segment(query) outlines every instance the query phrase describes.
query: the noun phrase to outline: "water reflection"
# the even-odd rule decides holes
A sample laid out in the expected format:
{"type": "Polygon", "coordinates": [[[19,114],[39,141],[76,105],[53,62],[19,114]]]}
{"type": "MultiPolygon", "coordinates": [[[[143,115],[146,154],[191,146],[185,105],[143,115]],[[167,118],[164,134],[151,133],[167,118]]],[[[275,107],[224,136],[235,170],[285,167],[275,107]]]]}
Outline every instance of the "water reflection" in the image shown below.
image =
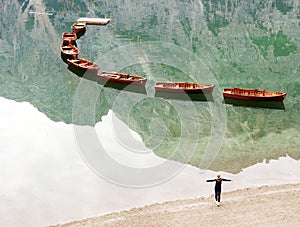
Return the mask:
{"type": "Polygon", "coordinates": [[[71,65],[67,65],[69,66],[67,67],[69,71],[77,75],[78,76],[91,81],[98,82],[99,82],[99,80],[97,76],[96,76],[94,72],[87,70],[85,71],[78,69],[71,65]]]}
{"type": "Polygon", "coordinates": [[[62,61],[67,64],[67,59],[68,59],[66,55],[65,55],[61,52],[60,56],[62,61]]]}
{"type": "MultiPolygon", "coordinates": [[[[60,54],[61,33],[68,31],[77,18],[94,15],[113,18],[108,27],[89,28],[83,33],[85,37],[77,42],[82,55],[92,61],[97,60],[97,55],[107,57],[107,53],[127,45],[137,44],[141,46],[146,41],[164,42],[187,50],[201,58],[209,70],[200,70],[195,74],[191,74],[193,65],[182,70],[175,67],[190,58],[176,51],[169,65],[160,60],[168,56],[168,48],[163,53],[158,49],[143,49],[138,61],[133,67],[130,52],[125,55],[127,61],[121,60],[117,50],[115,57],[122,67],[115,69],[145,76],[150,81],[203,81],[203,75],[213,74],[221,87],[260,87],[270,90],[283,90],[288,92],[289,96],[283,105],[279,104],[248,103],[234,102],[226,108],[228,121],[224,143],[219,155],[212,167],[216,170],[237,171],[261,161],[286,155],[299,160],[300,91],[299,74],[300,20],[298,0],[242,1],[225,0],[181,1],[140,1],[138,5],[133,0],[121,5],[119,1],[107,0],[69,1],[45,0],[35,4],[31,1],[14,0],[1,2],[0,24],[3,28],[0,32],[1,49],[0,54],[0,96],[19,101],[30,102],[52,120],[72,123],[73,99],[82,77],[92,81],[85,89],[95,86],[95,91],[100,92],[99,99],[95,108],[96,117],[93,123],[99,121],[115,103],[116,99],[125,88],[117,88],[112,84],[105,84],[104,87],[113,87],[113,89],[105,89],[95,81],[95,77],[87,77],[83,74],[66,66],[65,61],[60,54]],[[159,59],[151,65],[148,61],[150,55],[159,59]],[[32,14],[31,12],[53,12],[53,15],[32,14]],[[248,106],[256,108],[231,108],[235,106],[248,106]],[[273,111],[278,109],[287,111],[273,111]]],[[[178,121],[165,105],[160,105],[156,99],[152,100],[154,104],[150,108],[148,102],[132,106],[134,97],[140,95],[132,92],[117,104],[121,107],[113,111],[134,130],[138,132],[149,147],[155,147],[155,152],[163,157],[168,157],[179,137],[180,128],[175,125],[178,121]],[[157,147],[151,144],[148,126],[154,111],[160,116],[162,122],[168,121],[170,127],[163,146],[157,147]],[[125,117],[123,111],[131,105],[133,116],[125,117]]],[[[197,108],[199,120],[204,128],[200,130],[201,135],[208,140],[211,127],[211,116],[207,104],[219,104],[218,99],[221,95],[214,98],[193,103],[197,108]]],[[[190,162],[197,167],[206,144],[201,141],[190,141],[198,145],[197,152],[190,162]]],[[[117,63],[110,58],[105,62],[99,62],[99,66],[103,71],[117,63]]],[[[189,111],[185,105],[190,102],[183,102],[184,115],[189,116],[189,111]]],[[[82,121],[83,125],[89,121],[82,121]]]]}
{"type": "Polygon", "coordinates": [[[210,102],[214,102],[214,99],[212,94],[184,94],[168,92],[156,92],[155,95],[155,97],[158,97],[166,99],[176,99],[180,100],[195,101],[210,102]]]}
{"type": "Polygon", "coordinates": [[[101,80],[98,82],[103,85],[105,87],[107,87],[119,90],[130,92],[138,93],[142,94],[146,94],[146,91],[145,87],[141,86],[128,85],[116,83],[109,82],[105,82],[101,80]]]}
{"type": "Polygon", "coordinates": [[[83,36],[84,36],[86,32],[86,28],[83,29],[83,30],[76,33],[77,37],[77,39],[78,39],[83,36]]]}
{"type": "Polygon", "coordinates": [[[242,100],[232,99],[228,98],[224,98],[224,103],[226,104],[230,104],[234,106],[240,106],[257,108],[274,109],[276,109],[285,110],[285,106],[283,102],[270,102],[260,101],[242,100]]]}

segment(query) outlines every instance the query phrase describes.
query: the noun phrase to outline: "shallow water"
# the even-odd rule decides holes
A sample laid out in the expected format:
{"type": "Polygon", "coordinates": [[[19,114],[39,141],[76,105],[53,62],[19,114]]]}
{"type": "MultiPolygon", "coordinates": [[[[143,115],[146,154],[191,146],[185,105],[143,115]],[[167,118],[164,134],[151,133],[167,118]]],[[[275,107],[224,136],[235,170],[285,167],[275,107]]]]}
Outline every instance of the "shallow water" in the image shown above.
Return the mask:
{"type": "Polygon", "coordinates": [[[265,160],[276,159],[287,155],[298,160],[300,156],[299,147],[299,99],[300,85],[299,81],[300,15],[300,7],[297,0],[283,1],[278,0],[266,1],[261,0],[249,1],[245,0],[233,1],[146,1],[142,2],[128,1],[30,1],[15,0],[2,3],[0,20],[3,28],[0,33],[1,50],[0,55],[0,96],[18,101],[25,101],[32,104],[52,120],[83,125],[95,125],[111,108],[119,118],[140,135],[146,146],[160,156],[207,169],[237,173],[243,169],[265,160]],[[86,33],[77,42],[81,56],[99,64],[101,71],[121,71],[148,77],[147,94],[122,91],[108,88],[91,81],[84,81],[67,69],[67,65],[61,60],[59,47],[62,32],[69,31],[73,21],[82,16],[111,18],[111,23],[104,27],[88,26],[86,33]],[[192,81],[215,84],[214,102],[190,102],[178,100],[166,100],[154,97],[153,85],[159,81],[192,81]],[[221,91],[226,87],[249,87],[288,92],[283,109],[264,107],[249,107],[224,104],[221,91]],[[39,12],[46,12],[45,16],[39,12]]]}
{"type": "MultiPolygon", "coordinates": [[[[159,179],[162,175],[157,168],[141,180],[137,178],[142,183],[148,183],[148,187],[132,188],[135,175],[126,173],[127,184],[124,188],[124,178],[117,181],[113,178],[108,179],[105,170],[109,170],[116,178],[120,170],[111,165],[102,168],[102,172],[90,171],[88,160],[82,155],[84,151],[80,151],[78,142],[74,136],[74,130],[76,126],[59,122],[54,122],[27,102],[20,103],[0,97],[0,135],[1,139],[0,158],[0,202],[0,223],[5,226],[45,226],[62,223],[94,216],[166,201],[210,196],[213,192],[214,184],[204,182],[216,176],[216,172],[197,168],[189,165],[184,165],[163,159],[156,156],[144,146],[138,134],[129,130],[123,122],[115,118],[115,114],[111,111],[98,122],[95,127],[81,126],[82,131],[95,130],[97,135],[108,155],[120,164],[141,170],[142,168],[149,169],[153,166],[159,166],[162,162],[172,167],[180,167],[178,171],[168,178],[153,185],[149,185],[151,179],[159,179]],[[127,142],[144,153],[133,152],[125,147],[120,138],[116,136],[115,128],[122,133],[127,129],[133,138],[127,138],[127,142]],[[104,173],[100,178],[98,173],[104,173]]],[[[230,191],[245,188],[279,184],[298,183],[300,179],[300,161],[288,157],[283,157],[278,160],[272,160],[268,163],[263,162],[244,169],[238,174],[232,174],[221,171],[222,177],[231,179],[233,182],[224,182],[222,191],[230,191]]]]}

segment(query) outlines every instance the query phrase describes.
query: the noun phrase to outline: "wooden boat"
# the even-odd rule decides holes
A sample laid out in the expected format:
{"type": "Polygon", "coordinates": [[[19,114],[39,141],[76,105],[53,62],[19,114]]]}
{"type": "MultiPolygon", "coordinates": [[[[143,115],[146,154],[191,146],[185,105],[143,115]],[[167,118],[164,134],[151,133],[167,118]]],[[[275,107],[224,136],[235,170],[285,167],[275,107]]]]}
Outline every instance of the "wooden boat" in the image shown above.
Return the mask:
{"type": "Polygon", "coordinates": [[[80,18],[75,21],[77,22],[81,22],[92,25],[107,25],[110,21],[110,19],[108,18],[92,18],[82,17],[84,18],[80,18]]]}
{"type": "Polygon", "coordinates": [[[95,76],[98,72],[98,68],[99,69],[98,65],[94,63],[83,58],[77,58],[75,59],[67,59],[67,62],[70,66],[83,72],[88,72],[90,74],[95,74],[95,76]]]}
{"type": "Polygon", "coordinates": [[[78,33],[84,31],[86,28],[86,23],[84,22],[75,22],[71,27],[71,28],[74,33],[78,33]]]}
{"type": "Polygon", "coordinates": [[[75,32],[69,32],[71,33],[67,32],[64,32],[62,35],[63,42],[67,44],[70,44],[75,42],[77,38],[77,36],[75,32]]]}
{"type": "Polygon", "coordinates": [[[124,85],[143,86],[147,85],[146,84],[147,79],[143,77],[131,74],[122,73],[118,72],[103,72],[100,74],[98,74],[99,79],[104,82],[106,82],[124,85]]]}
{"type": "Polygon", "coordinates": [[[172,93],[191,94],[212,94],[214,87],[214,85],[210,84],[200,84],[189,82],[160,82],[155,84],[155,91],[158,92],[172,93]]]}
{"type": "Polygon", "coordinates": [[[276,92],[261,90],[257,89],[241,88],[225,88],[223,92],[223,94],[224,98],[228,98],[242,100],[262,101],[282,102],[283,102],[285,98],[287,93],[280,92],[276,92]]]}
{"type": "Polygon", "coordinates": [[[72,45],[66,45],[62,44],[61,47],[61,52],[66,56],[69,58],[76,58],[80,51],[74,46],[72,45]]]}

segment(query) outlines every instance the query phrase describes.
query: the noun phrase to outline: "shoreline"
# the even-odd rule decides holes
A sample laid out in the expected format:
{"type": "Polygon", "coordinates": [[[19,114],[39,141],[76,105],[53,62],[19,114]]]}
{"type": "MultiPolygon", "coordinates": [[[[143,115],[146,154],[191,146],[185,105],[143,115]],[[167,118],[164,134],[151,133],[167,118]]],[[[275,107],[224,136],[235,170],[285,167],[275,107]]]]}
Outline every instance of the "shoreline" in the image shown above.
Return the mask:
{"type": "Polygon", "coordinates": [[[221,207],[217,207],[214,201],[214,196],[177,200],[153,204],[98,216],[52,226],[57,227],[102,226],[196,226],[232,226],[242,224],[243,226],[264,225],[280,225],[299,226],[300,222],[298,212],[300,208],[300,183],[294,184],[270,185],[235,190],[222,193],[221,207]],[[218,216],[222,218],[215,218],[218,216]]]}

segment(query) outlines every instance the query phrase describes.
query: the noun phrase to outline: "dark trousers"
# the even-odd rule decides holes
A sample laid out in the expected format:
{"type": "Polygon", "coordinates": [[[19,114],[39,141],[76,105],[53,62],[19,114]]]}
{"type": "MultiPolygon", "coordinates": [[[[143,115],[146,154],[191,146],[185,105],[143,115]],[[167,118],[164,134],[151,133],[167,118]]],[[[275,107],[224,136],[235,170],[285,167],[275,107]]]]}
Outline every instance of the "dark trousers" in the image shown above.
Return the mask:
{"type": "Polygon", "coordinates": [[[219,190],[215,190],[215,200],[218,202],[220,202],[221,196],[221,191],[219,190]]]}

